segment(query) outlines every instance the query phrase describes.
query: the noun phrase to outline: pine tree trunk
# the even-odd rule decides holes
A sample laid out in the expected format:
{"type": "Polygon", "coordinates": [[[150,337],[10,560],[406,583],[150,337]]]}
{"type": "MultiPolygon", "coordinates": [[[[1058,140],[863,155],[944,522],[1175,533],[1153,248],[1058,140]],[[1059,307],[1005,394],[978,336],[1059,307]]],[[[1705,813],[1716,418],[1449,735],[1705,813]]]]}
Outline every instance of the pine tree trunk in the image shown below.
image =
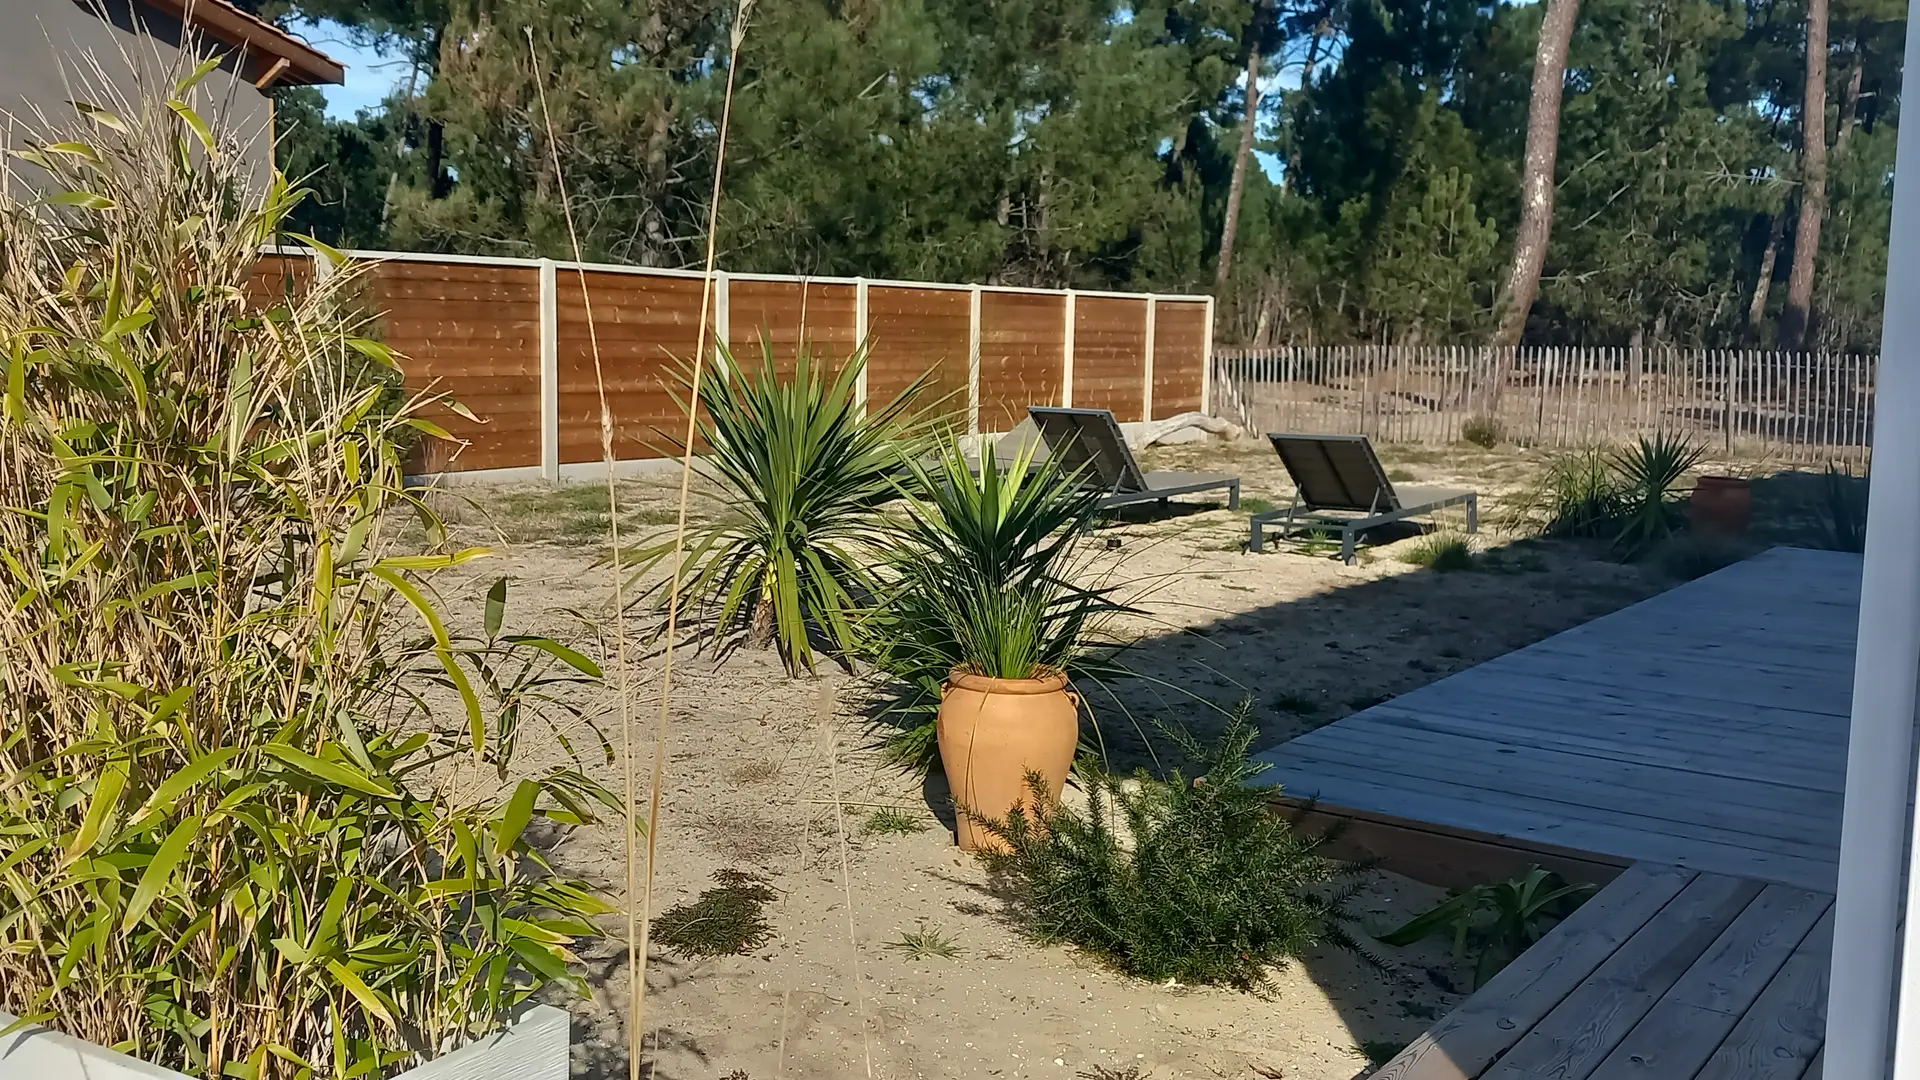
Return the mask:
{"type": "Polygon", "coordinates": [[[1841,156],[1857,123],[1858,107],[1863,87],[1864,43],[1856,35],[1851,52],[1851,65],[1841,104],[1838,125],[1835,135],[1833,153],[1835,157],[1841,156]]]}
{"type": "Polygon", "coordinates": [[[1817,255],[1826,204],[1827,158],[1825,123],[1828,56],[1828,0],[1808,0],[1806,81],[1802,112],[1802,184],[1801,205],[1786,304],[1781,321],[1780,341],[1784,347],[1804,348],[1810,317],[1817,255]]]}
{"type": "Polygon", "coordinates": [[[1749,331],[1757,338],[1763,323],[1780,246],[1784,238],[1788,209],[1784,206],[1772,216],[1768,239],[1763,252],[1758,275],[1748,313],[1749,331]]]}
{"type": "MultiPolygon", "coordinates": [[[[1509,278],[1502,293],[1502,321],[1493,343],[1501,347],[1520,344],[1532,304],[1536,298],[1551,230],[1555,190],[1555,169],[1565,66],[1578,14],[1579,0],[1548,0],[1537,46],[1531,92],[1523,167],[1521,220],[1518,226],[1509,278]]],[[[1494,404],[1506,375],[1503,364],[1490,384],[1494,404]]]]}
{"type": "Polygon", "coordinates": [[[1247,174],[1257,133],[1259,93],[1258,79],[1268,0],[1256,0],[1255,9],[1246,28],[1246,46],[1248,54],[1246,69],[1245,113],[1230,183],[1226,208],[1222,226],[1216,273],[1216,285],[1223,285],[1228,280],[1247,174]]]}

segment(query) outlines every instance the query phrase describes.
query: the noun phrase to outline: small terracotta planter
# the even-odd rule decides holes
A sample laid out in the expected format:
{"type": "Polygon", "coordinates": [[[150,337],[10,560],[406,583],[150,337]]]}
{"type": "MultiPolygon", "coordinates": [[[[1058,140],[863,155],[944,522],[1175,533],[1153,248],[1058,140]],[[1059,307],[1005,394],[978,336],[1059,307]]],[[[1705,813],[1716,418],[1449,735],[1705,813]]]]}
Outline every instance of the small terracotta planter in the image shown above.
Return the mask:
{"type": "Polygon", "coordinates": [[[1058,799],[1070,769],[1078,739],[1078,697],[1069,690],[1064,673],[1035,679],[1000,679],[973,674],[955,668],[944,685],[937,726],[938,745],[955,804],[959,847],[965,850],[1005,850],[1005,845],[988,834],[968,811],[1000,819],[1029,796],[1025,775],[1032,770],[1044,776],[1049,797],[1058,799]]]}
{"type": "Polygon", "coordinates": [[[1749,482],[1744,478],[1721,476],[1702,476],[1698,481],[1689,502],[1688,513],[1690,521],[1696,528],[1732,535],[1744,533],[1751,519],[1751,492],[1749,482]]]}

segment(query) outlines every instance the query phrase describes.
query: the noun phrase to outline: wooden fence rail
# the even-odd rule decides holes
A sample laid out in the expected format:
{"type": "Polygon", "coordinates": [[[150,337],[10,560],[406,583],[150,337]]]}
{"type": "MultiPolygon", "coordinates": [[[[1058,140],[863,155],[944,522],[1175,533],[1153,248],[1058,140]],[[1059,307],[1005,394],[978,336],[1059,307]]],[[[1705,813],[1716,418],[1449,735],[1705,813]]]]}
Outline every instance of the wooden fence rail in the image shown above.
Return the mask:
{"type": "MultiPolygon", "coordinates": [[[[459,441],[428,440],[416,467],[427,473],[533,480],[595,471],[601,459],[599,392],[591,343],[596,338],[619,461],[640,461],[668,456],[683,416],[669,391],[672,366],[698,349],[704,280],[699,272],[525,259],[356,251],[347,254],[367,262],[361,296],[384,342],[404,356],[408,386],[448,393],[479,417],[478,424],[447,412],[433,417],[459,441]]],[[[803,346],[831,361],[867,341],[870,361],[857,390],[864,404],[887,402],[925,373],[958,429],[973,433],[1003,433],[1024,418],[1028,404],[1110,408],[1121,421],[1152,420],[1208,408],[1212,298],[867,279],[718,273],[709,305],[709,339],[728,343],[744,363],[756,363],[762,339],[787,371],[803,346]]],[[[268,297],[326,270],[305,248],[275,248],[263,252],[255,284],[268,297]]]]}
{"type": "Polygon", "coordinates": [[[1875,355],[1697,349],[1421,347],[1334,346],[1215,351],[1210,397],[1213,412],[1255,431],[1353,432],[1388,441],[1442,443],[1460,440],[1469,420],[1493,420],[1505,438],[1527,445],[1562,447],[1628,439],[1660,431],[1681,432],[1721,453],[1775,457],[1792,460],[1865,462],[1870,452],[1875,355]]]}

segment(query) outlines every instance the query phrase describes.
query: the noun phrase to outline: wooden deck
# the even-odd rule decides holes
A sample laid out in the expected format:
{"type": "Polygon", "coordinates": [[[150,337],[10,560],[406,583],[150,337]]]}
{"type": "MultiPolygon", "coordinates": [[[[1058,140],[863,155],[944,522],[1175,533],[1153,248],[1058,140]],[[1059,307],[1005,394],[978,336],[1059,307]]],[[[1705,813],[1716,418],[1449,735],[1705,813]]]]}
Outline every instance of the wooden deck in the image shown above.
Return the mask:
{"type": "Polygon", "coordinates": [[[1797,1080],[1820,1078],[1833,898],[1830,894],[1733,877],[1639,863],[1619,877],[1377,1073],[1372,1080],[1797,1080]]]}
{"type": "Polygon", "coordinates": [[[1316,730],[1258,756],[1275,766],[1261,778],[1336,815],[1344,810],[1594,855],[1617,866],[1645,862],[1830,894],[1835,888],[1860,567],[1858,555],[1779,548],[1316,730]]]}

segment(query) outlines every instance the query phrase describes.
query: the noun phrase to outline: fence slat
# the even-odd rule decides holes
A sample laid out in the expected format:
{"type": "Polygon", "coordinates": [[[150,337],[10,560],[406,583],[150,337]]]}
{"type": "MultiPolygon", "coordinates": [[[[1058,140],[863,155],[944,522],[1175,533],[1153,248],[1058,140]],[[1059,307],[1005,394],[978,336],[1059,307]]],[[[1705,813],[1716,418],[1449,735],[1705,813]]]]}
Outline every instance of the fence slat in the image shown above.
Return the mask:
{"type": "Polygon", "coordinates": [[[1672,431],[1715,446],[1722,454],[1863,464],[1870,459],[1871,411],[1877,356],[1781,350],[1684,349],[1661,345],[1593,348],[1367,344],[1363,345],[1288,345],[1256,350],[1215,350],[1214,400],[1254,434],[1269,430],[1360,432],[1388,442],[1450,443],[1459,440],[1465,421],[1486,412],[1496,391],[1502,404],[1493,413],[1512,435],[1542,447],[1564,447],[1598,441],[1617,443],[1650,432],[1672,431]],[[1504,370],[1511,379],[1497,388],[1491,381],[1504,370]]]}

